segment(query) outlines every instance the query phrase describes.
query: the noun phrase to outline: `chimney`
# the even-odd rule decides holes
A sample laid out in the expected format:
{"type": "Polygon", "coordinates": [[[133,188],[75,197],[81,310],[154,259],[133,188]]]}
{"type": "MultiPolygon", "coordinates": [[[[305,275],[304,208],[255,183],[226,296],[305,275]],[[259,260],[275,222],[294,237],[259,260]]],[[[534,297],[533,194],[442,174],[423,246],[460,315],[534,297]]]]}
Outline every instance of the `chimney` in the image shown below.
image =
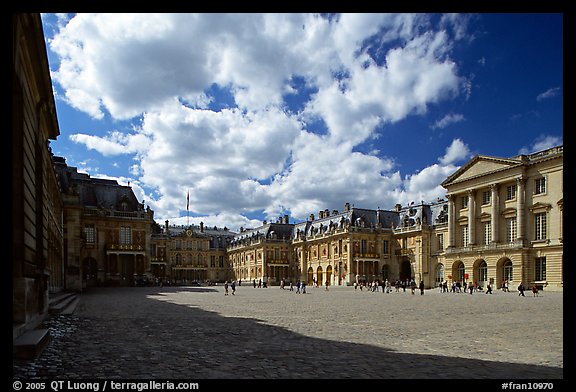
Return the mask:
{"type": "Polygon", "coordinates": [[[330,212],[329,209],[326,208],[324,211],[324,217],[327,218],[330,216],[330,212]]]}
{"type": "Polygon", "coordinates": [[[204,223],[202,222],[200,222],[200,231],[203,232],[204,232],[204,223]]]}
{"type": "Polygon", "coordinates": [[[400,212],[401,208],[402,208],[401,204],[396,204],[395,207],[396,212],[400,212]]]}
{"type": "Polygon", "coordinates": [[[168,226],[169,228],[169,220],[166,220],[165,223],[165,232],[167,235],[169,231],[168,226]]]}
{"type": "Polygon", "coordinates": [[[284,216],[284,224],[289,224],[289,217],[286,213],[284,216]]]}
{"type": "Polygon", "coordinates": [[[267,220],[263,220],[263,225],[266,225],[267,224],[267,220]]]}
{"type": "Polygon", "coordinates": [[[350,203],[348,202],[346,202],[344,208],[344,212],[349,212],[350,210],[350,203]]]}
{"type": "Polygon", "coordinates": [[[310,214],[310,218],[309,216],[310,221],[314,221],[314,217],[315,219],[314,214],[310,214]]]}

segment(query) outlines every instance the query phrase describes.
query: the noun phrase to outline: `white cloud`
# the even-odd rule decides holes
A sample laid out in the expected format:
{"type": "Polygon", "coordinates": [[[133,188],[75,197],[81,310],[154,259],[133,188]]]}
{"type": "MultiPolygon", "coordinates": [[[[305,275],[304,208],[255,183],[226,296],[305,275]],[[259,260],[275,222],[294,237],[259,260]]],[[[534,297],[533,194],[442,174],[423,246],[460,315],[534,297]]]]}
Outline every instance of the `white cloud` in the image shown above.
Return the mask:
{"type": "Polygon", "coordinates": [[[431,127],[433,129],[442,129],[447,127],[448,126],[465,120],[465,117],[461,114],[452,114],[452,113],[446,115],[434,123],[431,127]]]}
{"type": "Polygon", "coordinates": [[[446,154],[443,157],[439,158],[439,162],[443,165],[449,165],[456,162],[466,159],[470,158],[470,151],[468,146],[460,139],[454,139],[451,144],[446,150],[446,154]]]}
{"type": "MultiPolygon", "coordinates": [[[[222,211],[234,211],[244,214],[263,210],[271,219],[288,210],[294,217],[302,219],[319,209],[338,209],[346,200],[370,208],[393,206],[397,199],[429,194],[434,199],[440,191],[433,183],[453,168],[452,164],[470,153],[462,141],[456,138],[439,163],[401,180],[400,173],[394,169],[393,159],[358,152],[354,148],[386,131],[385,125],[428,111],[428,106],[459,95],[467,82],[458,75],[458,66],[449,58],[453,39],[444,27],[453,25],[453,37],[460,40],[466,27],[456,14],[442,19],[442,28],[434,30],[428,16],[417,14],[344,14],[331,21],[314,14],[79,14],[64,25],[49,44],[61,61],[52,78],[62,87],[68,104],[100,120],[108,113],[113,120],[143,116],[141,127],[126,135],[114,131],[103,137],[79,133],[70,138],[106,156],[126,154],[136,155],[131,174],[138,177],[133,183],[153,191],[147,198],[159,219],[179,216],[185,207],[184,196],[189,189],[191,211],[218,220],[222,211]],[[289,82],[298,75],[314,93],[297,116],[284,111],[284,93],[298,94],[289,82]],[[214,99],[207,91],[215,84],[229,92],[237,106],[216,111],[209,108],[214,99]],[[317,119],[326,125],[326,134],[314,134],[305,124],[317,119]],[[372,58],[373,52],[380,52],[384,61],[379,63],[372,58]]],[[[443,123],[461,121],[457,114],[443,123]]]]}
{"type": "Polygon", "coordinates": [[[536,100],[539,102],[556,96],[560,94],[561,88],[559,87],[555,87],[549,89],[542,93],[537,96],[536,100]]]}
{"type": "Polygon", "coordinates": [[[544,150],[564,144],[563,143],[563,138],[555,136],[547,135],[543,134],[534,140],[531,145],[522,147],[519,152],[519,154],[530,154],[535,152],[544,150]]]}

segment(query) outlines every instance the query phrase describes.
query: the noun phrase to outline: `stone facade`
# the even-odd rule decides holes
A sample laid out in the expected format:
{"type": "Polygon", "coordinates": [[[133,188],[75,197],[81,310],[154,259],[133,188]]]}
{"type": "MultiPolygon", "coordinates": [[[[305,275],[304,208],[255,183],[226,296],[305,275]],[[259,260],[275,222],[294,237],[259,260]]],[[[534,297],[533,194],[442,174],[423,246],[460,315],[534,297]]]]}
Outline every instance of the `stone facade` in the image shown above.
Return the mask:
{"type": "Polygon", "coordinates": [[[563,147],[559,146],[528,155],[522,155],[508,159],[480,156],[476,156],[442,183],[447,190],[449,201],[449,219],[448,246],[438,267],[438,275],[445,274],[449,280],[471,280],[482,285],[491,281],[498,288],[505,280],[514,288],[521,283],[528,287],[534,284],[552,290],[562,290],[563,283],[563,147]]]}
{"type": "Polygon", "coordinates": [[[66,289],[80,291],[95,285],[117,285],[132,286],[137,281],[151,277],[150,254],[150,241],[153,218],[153,211],[137,200],[130,186],[119,185],[115,180],[92,178],[87,174],[79,173],[75,167],[68,166],[63,157],[54,157],[55,167],[60,179],[64,209],[65,234],[64,241],[64,259],[66,278],[66,289]]]}
{"type": "Polygon", "coordinates": [[[234,235],[227,228],[207,227],[202,223],[198,226],[191,225],[185,226],[170,226],[169,221],[165,221],[164,227],[155,224],[151,238],[151,271],[153,276],[163,281],[178,284],[184,284],[193,282],[224,281],[229,277],[229,263],[226,248],[234,235]]]}
{"type": "Polygon", "coordinates": [[[62,205],[58,180],[52,164],[49,142],[60,135],[41,21],[39,14],[12,14],[13,48],[12,149],[12,250],[13,334],[14,338],[37,326],[47,314],[49,292],[61,290],[63,286],[62,242],[63,236],[62,205]]]}
{"type": "Polygon", "coordinates": [[[414,279],[418,283],[423,280],[425,287],[435,287],[444,282],[475,282],[484,288],[489,282],[497,289],[506,281],[511,289],[522,283],[528,287],[534,285],[551,290],[563,290],[563,147],[559,146],[532,154],[509,158],[476,156],[442,183],[447,190],[448,200],[404,206],[397,205],[394,211],[359,209],[346,204],[343,212],[325,210],[303,222],[289,225],[287,217],[274,224],[266,223],[254,229],[244,230],[235,236],[228,249],[230,279],[267,280],[274,284],[282,280],[333,285],[349,285],[355,282],[414,279]]]}

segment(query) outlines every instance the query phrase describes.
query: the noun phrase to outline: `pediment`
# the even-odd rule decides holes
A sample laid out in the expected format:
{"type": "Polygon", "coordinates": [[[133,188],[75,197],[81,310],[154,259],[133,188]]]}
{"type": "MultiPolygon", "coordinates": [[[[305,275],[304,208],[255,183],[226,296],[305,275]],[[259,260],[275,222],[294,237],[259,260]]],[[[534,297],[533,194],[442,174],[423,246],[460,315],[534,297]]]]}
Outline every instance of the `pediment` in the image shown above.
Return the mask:
{"type": "Polygon", "coordinates": [[[495,157],[482,156],[478,155],[472,159],[445,180],[441,185],[445,187],[455,182],[458,182],[477,177],[518,166],[522,165],[522,161],[514,159],[494,158],[495,157]]]}

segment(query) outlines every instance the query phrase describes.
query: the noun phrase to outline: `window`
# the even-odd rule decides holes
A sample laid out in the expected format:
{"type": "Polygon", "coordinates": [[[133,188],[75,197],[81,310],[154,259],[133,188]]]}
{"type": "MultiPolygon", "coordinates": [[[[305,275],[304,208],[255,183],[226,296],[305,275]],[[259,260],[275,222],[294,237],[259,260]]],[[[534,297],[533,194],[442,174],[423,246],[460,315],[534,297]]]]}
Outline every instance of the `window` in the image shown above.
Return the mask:
{"type": "Polygon", "coordinates": [[[389,254],[389,241],[387,240],[383,240],[382,245],[382,253],[385,254],[389,254]]]}
{"type": "Polygon", "coordinates": [[[545,212],[543,213],[539,213],[534,215],[534,226],[535,230],[534,237],[535,240],[543,240],[547,238],[546,235],[546,214],[545,212]]]}
{"type": "Polygon", "coordinates": [[[132,244],[131,235],[131,228],[129,227],[120,227],[120,244],[124,244],[127,245],[132,244]]]}
{"type": "Polygon", "coordinates": [[[512,262],[509,260],[508,260],[504,263],[503,268],[503,278],[504,280],[509,282],[513,281],[513,269],[512,262]]]}
{"type": "Polygon", "coordinates": [[[95,229],[94,225],[87,225],[84,227],[84,231],[85,239],[86,244],[94,244],[95,242],[95,229]]]}
{"type": "Polygon", "coordinates": [[[511,242],[515,241],[516,237],[516,218],[508,218],[510,219],[506,219],[506,241],[510,243],[511,242]]]}
{"type": "Polygon", "coordinates": [[[483,238],[484,240],[484,245],[486,245],[490,244],[491,240],[491,222],[484,222],[483,227],[484,231],[483,235],[484,234],[483,238]]]}
{"type": "Polygon", "coordinates": [[[216,257],[215,255],[211,255],[210,258],[210,267],[214,268],[215,266],[216,268],[216,257]]]}
{"type": "Polygon", "coordinates": [[[468,245],[469,238],[468,235],[468,226],[462,226],[461,235],[461,243],[463,247],[469,246],[468,245]]]}
{"type": "Polygon", "coordinates": [[[482,194],[482,205],[486,205],[490,204],[491,198],[491,191],[483,191],[482,194]]]}
{"type": "Polygon", "coordinates": [[[464,209],[468,207],[468,196],[465,196],[461,197],[461,209],[464,209]]]}
{"type": "Polygon", "coordinates": [[[543,177],[535,180],[535,194],[541,194],[546,193],[546,181],[544,177],[543,177]]]}
{"type": "Polygon", "coordinates": [[[535,280],[538,281],[542,281],[546,280],[546,257],[537,257],[535,260],[535,280]]]}
{"type": "Polygon", "coordinates": [[[507,201],[515,199],[516,195],[516,189],[517,189],[516,185],[506,186],[506,199],[507,201]]]}
{"type": "Polygon", "coordinates": [[[219,267],[222,268],[224,267],[224,256],[219,256],[219,267]]]}
{"type": "Polygon", "coordinates": [[[483,282],[487,282],[488,280],[488,270],[487,263],[484,261],[482,261],[478,269],[479,277],[478,281],[483,282]]]}
{"type": "Polygon", "coordinates": [[[437,235],[438,241],[439,250],[443,250],[444,248],[444,236],[443,234],[439,234],[437,235]]]}

